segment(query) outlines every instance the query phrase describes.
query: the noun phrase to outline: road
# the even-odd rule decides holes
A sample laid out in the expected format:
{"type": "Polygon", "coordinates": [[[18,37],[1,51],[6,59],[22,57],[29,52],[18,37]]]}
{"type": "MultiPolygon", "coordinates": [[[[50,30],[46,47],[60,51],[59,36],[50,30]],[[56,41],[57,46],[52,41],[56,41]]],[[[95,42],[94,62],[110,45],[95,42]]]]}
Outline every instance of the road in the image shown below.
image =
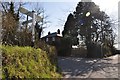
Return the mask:
{"type": "Polygon", "coordinates": [[[58,60],[58,66],[60,67],[64,78],[118,78],[119,74],[118,76],[118,66],[119,68],[118,63],[119,65],[118,59],[119,55],[115,55],[107,58],[100,59],[100,58],[93,59],[93,58],[91,59],[85,58],[69,57],[59,57],[58,60]]]}

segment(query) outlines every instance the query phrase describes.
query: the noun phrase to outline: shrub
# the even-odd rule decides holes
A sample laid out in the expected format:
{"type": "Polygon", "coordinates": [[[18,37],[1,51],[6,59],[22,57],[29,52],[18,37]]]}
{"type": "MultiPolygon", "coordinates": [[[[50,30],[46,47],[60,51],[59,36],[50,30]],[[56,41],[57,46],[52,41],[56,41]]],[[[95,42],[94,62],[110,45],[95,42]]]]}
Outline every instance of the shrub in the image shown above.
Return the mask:
{"type": "Polygon", "coordinates": [[[71,54],[72,47],[71,42],[69,38],[62,38],[61,40],[61,44],[58,50],[58,55],[61,56],[70,56],[71,54]]]}
{"type": "Polygon", "coordinates": [[[92,57],[97,58],[100,57],[98,58],[106,57],[112,55],[112,52],[110,47],[106,45],[102,45],[102,47],[100,44],[92,43],[90,44],[89,44],[88,48],[89,46],[89,50],[88,51],[90,52],[87,53],[87,57],[94,58],[92,57]]]}
{"type": "Polygon", "coordinates": [[[47,54],[49,59],[50,60],[52,64],[56,65],[57,63],[57,52],[55,47],[47,44],[43,41],[41,40],[39,40],[35,42],[35,46],[33,47],[38,48],[39,48],[43,50],[44,52],[45,50],[47,54]]]}
{"type": "Polygon", "coordinates": [[[73,48],[72,51],[72,56],[79,57],[86,57],[87,51],[84,47],[80,46],[82,47],[77,48],[73,48]]]}
{"type": "Polygon", "coordinates": [[[23,47],[13,46],[15,47],[9,46],[0,46],[0,48],[2,51],[2,56],[3,54],[2,61],[2,71],[3,75],[2,73],[2,78],[7,78],[5,79],[9,78],[12,79],[21,78],[19,79],[26,78],[51,78],[59,77],[61,76],[57,73],[56,72],[56,66],[52,64],[51,63],[49,59],[47,53],[46,55],[46,51],[41,50],[40,48],[36,49],[31,47],[23,47]]]}

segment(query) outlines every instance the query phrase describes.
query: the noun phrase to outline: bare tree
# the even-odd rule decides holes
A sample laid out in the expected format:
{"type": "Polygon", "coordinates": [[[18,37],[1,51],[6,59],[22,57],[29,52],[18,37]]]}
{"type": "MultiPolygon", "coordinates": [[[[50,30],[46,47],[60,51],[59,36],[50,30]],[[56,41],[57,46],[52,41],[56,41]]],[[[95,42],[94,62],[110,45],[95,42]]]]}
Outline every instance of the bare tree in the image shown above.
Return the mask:
{"type": "Polygon", "coordinates": [[[42,21],[40,22],[36,22],[37,24],[37,29],[36,27],[37,31],[36,29],[37,33],[37,34],[39,37],[39,39],[44,32],[44,29],[48,27],[48,23],[49,25],[50,21],[48,21],[49,16],[45,14],[45,10],[41,5],[40,3],[36,3],[34,7],[33,8],[35,11],[37,15],[42,17],[42,21]]]}

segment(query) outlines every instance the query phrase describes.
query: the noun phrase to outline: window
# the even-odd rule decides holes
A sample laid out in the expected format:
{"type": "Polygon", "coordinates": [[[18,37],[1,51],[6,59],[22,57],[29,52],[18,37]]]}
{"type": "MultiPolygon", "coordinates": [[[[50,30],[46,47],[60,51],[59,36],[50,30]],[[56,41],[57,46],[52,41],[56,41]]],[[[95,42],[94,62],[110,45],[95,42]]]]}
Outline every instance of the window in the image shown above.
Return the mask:
{"type": "Polygon", "coordinates": [[[55,41],[55,37],[52,37],[52,41],[55,41]]]}
{"type": "Polygon", "coordinates": [[[48,40],[50,39],[46,38],[46,42],[50,41],[48,40]]]}

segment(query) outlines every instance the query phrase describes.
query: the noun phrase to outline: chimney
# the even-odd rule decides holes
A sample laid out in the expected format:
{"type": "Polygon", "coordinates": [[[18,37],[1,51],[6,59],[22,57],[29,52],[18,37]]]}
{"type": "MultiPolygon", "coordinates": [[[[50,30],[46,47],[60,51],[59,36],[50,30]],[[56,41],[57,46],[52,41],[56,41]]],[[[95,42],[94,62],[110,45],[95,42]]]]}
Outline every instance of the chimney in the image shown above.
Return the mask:
{"type": "Polygon", "coordinates": [[[57,33],[60,34],[60,29],[59,30],[58,28],[57,33]]]}
{"type": "Polygon", "coordinates": [[[48,35],[50,35],[50,31],[49,30],[48,35]]]}
{"type": "Polygon", "coordinates": [[[81,0],[81,2],[92,2],[92,0],[81,0]]]}

